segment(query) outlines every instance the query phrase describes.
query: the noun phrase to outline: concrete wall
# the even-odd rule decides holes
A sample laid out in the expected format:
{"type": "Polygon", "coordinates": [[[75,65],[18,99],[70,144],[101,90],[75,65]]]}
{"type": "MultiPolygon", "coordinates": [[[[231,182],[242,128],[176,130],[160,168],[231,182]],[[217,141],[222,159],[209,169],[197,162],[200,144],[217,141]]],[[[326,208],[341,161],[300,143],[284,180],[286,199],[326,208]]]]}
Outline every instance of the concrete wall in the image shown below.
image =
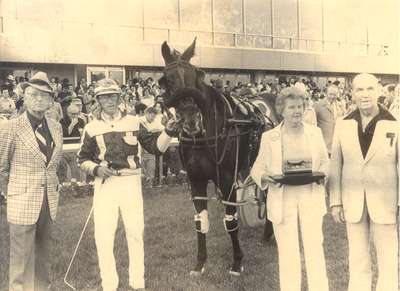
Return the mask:
{"type": "MultiPolygon", "coordinates": [[[[337,55],[325,55],[287,51],[227,48],[205,47],[198,47],[192,63],[201,67],[208,68],[259,70],[337,72],[349,73],[366,72],[385,74],[400,74],[399,58],[384,56],[368,57],[337,55]]],[[[164,66],[160,50],[160,44],[133,44],[129,46],[121,46],[110,43],[105,43],[101,46],[86,46],[83,51],[79,47],[71,49],[67,53],[63,53],[63,46],[57,46],[49,47],[40,42],[35,46],[26,46],[17,39],[4,36],[0,39],[0,61],[11,62],[40,63],[69,64],[110,65],[137,66],[164,66]]],[[[185,48],[177,47],[181,51],[185,48]]]]}
{"type": "MultiPolygon", "coordinates": [[[[134,66],[164,66],[160,51],[160,45],[162,41],[169,38],[176,43],[184,41],[188,45],[195,34],[177,30],[177,9],[175,0],[95,0],[0,0],[0,62],[101,65],[134,66]],[[142,24],[146,27],[145,31],[139,28],[142,24]],[[158,28],[149,28],[154,24],[158,28]]],[[[199,32],[199,49],[193,63],[202,67],[227,69],[332,72],[350,73],[364,71],[385,74],[399,74],[400,68],[397,50],[392,52],[394,57],[364,57],[354,56],[355,52],[343,50],[339,52],[334,50],[328,55],[309,52],[305,53],[272,49],[256,49],[212,46],[207,42],[201,42],[203,33],[199,32]]],[[[199,10],[195,0],[185,0],[182,8],[182,26],[190,14],[208,11],[207,5],[199,10]]],[[[393,24],[390,33],[392,39],[398,39],[396,27],[398,20],[386,10],[382,12],[377,7],[375,14],[380,15],[385,12],[388,24],[393,24]]],[[[397,7],[397,0],[383,0],[381,5],[380,1],[368,0],[369,5],[376,3],[385,7],[397,7]]],[[[388,31],[383,28],[372,34],[372,30],[379,27],[377,23],[372,22],[369,37],[387,35],[388,31]]],[[[226,14],[216,15],[218,23],[231,18],[233,11],[220,8],[226,14]]],[[[351,26],[332,31],[339,31],[349,39],[360,32],[351,33],[351,26]]],[[[339,0],[332,0],[326,9],[330,12],[339,0]]],[[[261,4],[254,0],[252,10],[256,11],[261,4]]],[[[227,4],[234,1],[217,1],[216,11],[223,2],[227,4]]],[[[341,3],[366,2],[355,0],[341,0],[341,3]]],[[[276,12],[285,12],[287,8],[275,8],[276,12]]],[[[315,4],[308,6],[301,11],[309,11],[315,4]]],[[[233,35],[228,33],[224,36],[233,41],[233,35]]],[[[258,25],[249,32],[258,32],[258,25]]],[[[310,24],[314,23],[316,19],[309,19],[310,24]]],[[[255,25],[246,23],[249,29],[255,25]]],[[[327,39],[332,32],[326,28],[328,34],[327,39]]],[[[274,0],[275,5],[283,1],[274,0]]],[[[188,28],[202,29],[189,25],[188,28]]],[[[317,10],[310,15],[318,15],[317,10]]],[[[303,17],[302,26],[307,18],[303,17]]],[[[342,36],[334,39],[342,40],[342,36]]],[[[259,33],[269,33],[268,30],[259,33]]],[[[353,9],[358,9],[356,4],[353,9]]]]}

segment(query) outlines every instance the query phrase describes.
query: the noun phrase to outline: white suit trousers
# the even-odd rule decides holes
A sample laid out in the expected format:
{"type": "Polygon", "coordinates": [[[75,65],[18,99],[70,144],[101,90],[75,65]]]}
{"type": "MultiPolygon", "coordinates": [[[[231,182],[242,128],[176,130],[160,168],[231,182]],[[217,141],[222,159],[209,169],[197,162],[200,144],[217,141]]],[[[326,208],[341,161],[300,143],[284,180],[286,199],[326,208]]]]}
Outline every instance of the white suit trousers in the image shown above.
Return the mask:
{"type": "Polygon", "coordinates": [[[364,212],[360,223],[346,223],[349,247],[349,282],[348,291],[371,291],[372,278],[370,248],[370,239],[371,235],[375,246],[377,257],[377,261],[379,274],[376,291],[398,291],[398,237],[396,224],[378,224],[373,222],[369,217],[367,207],[364,207],[364,212]]]}
{"type": "Polygon", "coordinates": [[[329,290],[323,245],[323,235],[322,231],[323,215],[314,212],[312,196],[310,189],[302,186],[284,186],[291,188],[283,193],[282,221],[278,224],[274,223],[273,226],[278,248],[279,260],[280,291],[301,291],[301,257],[299,243],[299,231],[298,226],[300,225],[301,238],[302,238],[307,275],[308,291],[327,291],[329,290]]]}
{"type": "Polygon", "coordinates": [[[104,291],[112,290],[116,290],[119,282],[116,268],[116,264],[113,250],[116,230],[118,225],[119,211],[121,213],[125,228],[129,257],[129,283],[132,288],[144,288],[144,251],[143,236],[144,226],[143,203],[141,183],[141,175],[133,175],[131,176],[113,176],[106,179],[103,184],[101,178],[96,178],[95,183],[94,202],[93,200],[94,210],[95,241],[97,249],[102,286],[104,291]]]}

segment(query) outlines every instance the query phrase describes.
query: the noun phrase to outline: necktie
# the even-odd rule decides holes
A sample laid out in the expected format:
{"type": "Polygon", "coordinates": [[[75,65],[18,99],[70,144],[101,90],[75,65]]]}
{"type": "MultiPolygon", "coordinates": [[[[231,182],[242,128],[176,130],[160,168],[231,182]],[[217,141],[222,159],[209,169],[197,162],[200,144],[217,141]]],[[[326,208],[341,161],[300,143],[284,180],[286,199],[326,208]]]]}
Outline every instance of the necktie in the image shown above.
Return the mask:
{"type": "Polygon", "coordinates": [[[51,156],[53,145],[53,141],[51,140],[46,139],[46,134],[44,129],[43,122],[41,122],[38,126],[35,131],[35,136],[36,136],[40,151],[44,158],[46,162],[46,165],[49,161],[51,156]]]}

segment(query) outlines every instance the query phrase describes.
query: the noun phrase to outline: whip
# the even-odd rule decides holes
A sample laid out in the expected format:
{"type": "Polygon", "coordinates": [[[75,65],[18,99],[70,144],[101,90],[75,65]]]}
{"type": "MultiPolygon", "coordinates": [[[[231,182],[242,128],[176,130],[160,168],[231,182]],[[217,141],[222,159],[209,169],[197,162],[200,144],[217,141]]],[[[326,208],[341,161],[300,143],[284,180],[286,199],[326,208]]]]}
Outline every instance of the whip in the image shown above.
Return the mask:
{"type": "Polygon", "coordinates": [[[64,277],[64,283],[69,287],[75,291],[78,290],[67,281],[67,277],[68,275],[74,260],[78,250],[79,246],[81,242],[86,229],[88,224],[90,220],[91,215],[93,211],[93,205],[92,205],[84,226],[81,233],[73,254],[68,267],[66,273],[64,277]]]}

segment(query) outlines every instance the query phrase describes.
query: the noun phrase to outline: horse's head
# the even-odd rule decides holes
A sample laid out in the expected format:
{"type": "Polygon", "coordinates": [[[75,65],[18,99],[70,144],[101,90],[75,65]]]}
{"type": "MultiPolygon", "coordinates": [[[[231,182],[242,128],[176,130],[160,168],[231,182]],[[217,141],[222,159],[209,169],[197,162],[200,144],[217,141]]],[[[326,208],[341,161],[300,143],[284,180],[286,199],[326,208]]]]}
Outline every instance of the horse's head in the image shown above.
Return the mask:
{"type": "Polygon", "coordinates": [[[178,51],[172,48],[165,42],[162,44],[161,49],[162,55],[165,62],[165,67],[163,77],[159,79],[158,84],[166,90],[166,97],[165,104],[170,107],[169,97],[170,97],[180,88],[201,88],[204,79],[205,73],[191,64],[190,61],[195,53],[196,37],[193,42],[182,54],[178,51]]]}
{"type": "Polygon", "coordinates": [[[178,125],[178,129],[181,134],[183,132],[190,137],[198,137],[204,134],[203,113],[206,109],[206,105],[205,100],[201,92],[195,89],[189,88],[183,88],[176,90],[174,94],[169,100],[171,106],[176,108],[176,116],[178,125]]]}
{"type": "Polygon", "coordinates": [[[179,130],[187,135],[192,138],[202,136],[204,133],[204,128],[203,123],[202,114],[197,105],[192,103],[183,103],[178,109],[176,113],[178,121],[178,126],[179,130]]]}

